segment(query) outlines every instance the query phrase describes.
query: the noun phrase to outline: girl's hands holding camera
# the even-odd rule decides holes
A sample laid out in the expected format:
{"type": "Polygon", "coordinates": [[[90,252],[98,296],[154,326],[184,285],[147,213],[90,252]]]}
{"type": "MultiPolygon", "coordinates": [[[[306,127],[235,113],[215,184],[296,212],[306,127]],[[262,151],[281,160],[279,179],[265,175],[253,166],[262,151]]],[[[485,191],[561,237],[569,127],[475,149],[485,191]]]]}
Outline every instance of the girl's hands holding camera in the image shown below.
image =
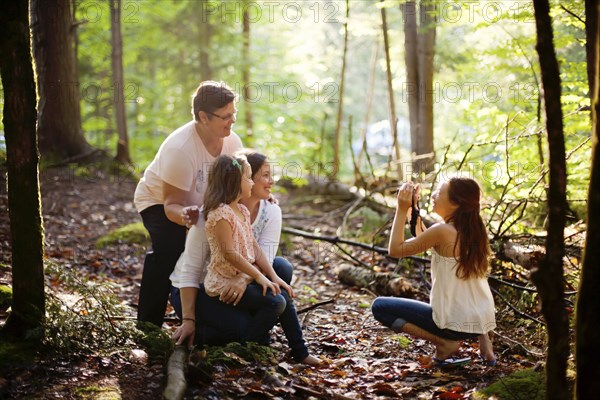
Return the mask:
{"type": "Polygon", "coordinates": [[[397,199],[398,209],[407,211],[413,204],[417,204],[418,197],[420,192],[420,186],[411,182],[404,182],[398,190],[397,199]]]}

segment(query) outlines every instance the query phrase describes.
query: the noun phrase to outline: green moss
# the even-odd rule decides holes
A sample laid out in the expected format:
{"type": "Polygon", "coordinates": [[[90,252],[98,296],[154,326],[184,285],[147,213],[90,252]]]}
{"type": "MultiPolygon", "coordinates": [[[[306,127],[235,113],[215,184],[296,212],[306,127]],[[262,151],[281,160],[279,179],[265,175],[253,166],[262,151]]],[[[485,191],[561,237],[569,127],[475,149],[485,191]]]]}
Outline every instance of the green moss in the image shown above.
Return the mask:
{"type": "Polygon", "coordinates": [[[76,398],[82,399],[105,400],[120,400],[122,397],[119,389],[114,387],[107,387],[90,386],[86,387],[77,388],[73,391],[76,398]]]}
{"type": "Polygon", "coordinates": [[[210,346],[205,349],[205,357],[201,360],[205,366],[210,368],[218,364],[222,365],[235,366],[245,365],[256,362],[263,363],[276,363],[275,357],[276,351],[267,346],[265,346],[252,342],[248,342],[243,344],[234,342],[221,346],[210,346]]]}
{"type": "Polygon", "coordinates": [[[486,388],[474,394],[474,399],[487,399],[493,395],[500,400],[509,399],[514,399],[516,393],[521,398],[531,400],[545,400],[546,394],[543,370],[537,371],[531,368],[517,371],[510,375],[502,378],[486,388]]]}
{"type": "Polygon", "coordinates": [[[12,289],[8,286],[4,285],[0,285],[0,310],[3,311],[7,309],[11,306],[12,302],[12,289]]]}
{"type": "Polygon", "coordinates": [[[148,355],[149,359],[156,360],[167,360],[174,348],[174,344],[170,336],[160,328],[153,324],[145,322],[138,322],[138,328],[140,333],[136,341],[145,350],[148,355]]]}
{"type": "Polygon", "coordinates": [[[149,234],[141,222],[126,225],[113,231],[106,235],[99,238],[96,242],[96,248],[104,248],[109,245],[121,243],[131,243],[144,244],[149,241],[149,234]]]}
{"type": "Polygon", "coordinates": [[[37,353],[36,348],[32,342],[19,338],[15,338],[0,331],[0,376],[3,370],[11,368],[11,365],[26,363],[32,361],[37,353]]]}

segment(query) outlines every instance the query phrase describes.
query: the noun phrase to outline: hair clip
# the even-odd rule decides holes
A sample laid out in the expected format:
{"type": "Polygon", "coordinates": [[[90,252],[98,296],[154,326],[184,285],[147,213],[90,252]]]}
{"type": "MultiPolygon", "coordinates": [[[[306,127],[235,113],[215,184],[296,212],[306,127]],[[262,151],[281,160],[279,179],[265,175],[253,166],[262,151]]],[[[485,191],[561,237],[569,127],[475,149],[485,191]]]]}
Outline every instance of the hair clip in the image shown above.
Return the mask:
{"type": "Polygon", "coordinates": [[[242,169],[241,166],[238,161],[234,158],[232,161],[232,165],[236,167],[241,170],[242,169]]]}

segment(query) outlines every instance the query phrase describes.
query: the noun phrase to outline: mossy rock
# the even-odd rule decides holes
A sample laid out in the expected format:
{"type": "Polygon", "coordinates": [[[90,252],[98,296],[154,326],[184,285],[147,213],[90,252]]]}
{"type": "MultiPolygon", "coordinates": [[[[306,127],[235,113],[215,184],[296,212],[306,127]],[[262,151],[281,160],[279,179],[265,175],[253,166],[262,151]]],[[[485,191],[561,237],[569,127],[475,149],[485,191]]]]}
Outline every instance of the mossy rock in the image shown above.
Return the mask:
{"type": "Polygon", "coordinates": [[[12,302],[12,288],[6,285],[0,285],[0,311],[4,311],[6,310],[11,306],[12,302]]]}
{"type": "Polygon", "coordinates": [[[107,400],[118,400],[122,399],[120,390],[115,387],[107,387],[89,386],[75,389],[74,392],[75,396],[80,399],[107,400]]]}
{"type": "Polygon", "coordinates": [[[11,369],[16,364],[25,364],[33,361],[38,351],[38,349],[35,344],[22,338],[17,338],[0,331],[0,376],[4,370],[11,369]]]}
{"type": "Polygon", "coordinates": [[[131,244],[145,244],[149,242],[150,238],[147,231],[141,222],[126,225],[122,227],[112,231],[106,235],[99,238],[96,242],[96,248],[101,249],[114,244],[128,243],[131,244]]]}
{"type": "Polygon", "coordinates": [[[510,399],[514,399],[517,393],[519,398],[533,400],[546,400],[546,388],[543,368],[539,372],[531,368],[514,372],[508,376],[502,378],[486,388],[474,394],[474,398],[480,400],[487,399],[493,396],[499,400],[510,399]]]}

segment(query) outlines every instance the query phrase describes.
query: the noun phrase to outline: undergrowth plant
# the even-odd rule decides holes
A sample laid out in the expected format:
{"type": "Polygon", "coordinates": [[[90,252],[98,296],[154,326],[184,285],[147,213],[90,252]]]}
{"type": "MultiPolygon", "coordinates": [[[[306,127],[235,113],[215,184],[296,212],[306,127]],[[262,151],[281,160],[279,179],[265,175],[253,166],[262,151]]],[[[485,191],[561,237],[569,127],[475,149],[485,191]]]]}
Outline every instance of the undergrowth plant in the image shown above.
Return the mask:
{"type": "Polygon", "coordinates": [[[151,329],[147,326],[136,325],[135,321],[124,318],[125,309],[115,292],[117,288],[113,284],[106,282],[97,282],[90,280],[73,270],[49,263],[46,267],[47,286],[46,295],[47,300],[44,342],[49,351],[76,356],[91,354],[109,355],[118,352],[125,352],[137,347],[143,347],[150,357],[168,357],[172,349],[172,343],[167,334],[158,328],[151,329]]]}

